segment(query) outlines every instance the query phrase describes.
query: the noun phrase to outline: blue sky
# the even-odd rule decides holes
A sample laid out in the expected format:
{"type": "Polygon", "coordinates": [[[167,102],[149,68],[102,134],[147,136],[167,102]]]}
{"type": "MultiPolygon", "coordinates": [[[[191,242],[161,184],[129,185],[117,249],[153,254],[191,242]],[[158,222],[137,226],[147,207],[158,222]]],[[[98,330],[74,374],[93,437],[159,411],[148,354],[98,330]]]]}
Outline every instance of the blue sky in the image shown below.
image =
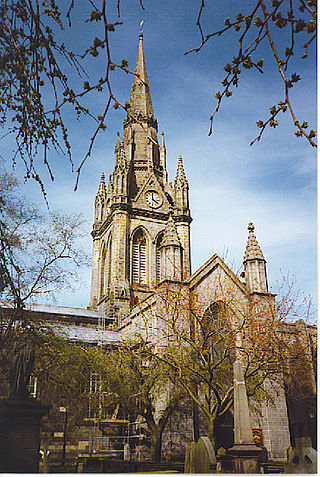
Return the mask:
{"type": "MultiPolygon", "coordinates": [[[[238,90],[223,105],[215,119],[212,137],[208,137],[209,118],[215,105],[214,94],[221,87],[220,82],[223,78],[223,67],[236,52],[233,34],[210,41],[202,51],[184,56],[185,51],[200,44],[200,36],[195,24],[200,2],[193,0],[163,2],[158,0],[146,0],[144,12],[140,9],[138,0],[122,0],[122,24],[111,36],[111,49],[115,63],[125,58],[129,61],[129,68],[134,69],[138,45],[139,22],[144,19],[144,45],[154,110],[159,126],[159,133],[165,132],[169,177],[173,181],[179,154],[183,156],[185,170],[189,181],[193,221],[192,226],[192,266],[193,272],[217,251],[238,269],[241,265],[247,238],[247,223],[252,220],[256,227],[256,234],[267,261],[269,284],[275,292],[282,273],[295,275],[299,289],[316,297],[316,151],[301,138],[296,138],[288,113],[281,117],[280,126],[275,130],[268,128],[260,142],[250,147],[249,143],[257,134],[256,120],[267,118],[268,108],[282,99],[283,93],[273,59],[266,50],[261,52],[266,64],[264,75],[251,71],[242,76],[238,90]]],[[[56,179],[54,183],[44,174],[50,207],[65,212],[82,212],[87,219],[88,233],[83,245],[91,257],[91,231],[94,199],[102,170],[108,175],[113,171],[116,130],[122,131],[123,112],[111,109],[106,131],[98,137],[91,156],[83,168],[78,191],[73,193],[75,178],[65,157],[50,154],[56,179]]],[[[311,47],[308,58],[301,67],[297,51],[291,71],[301,74],[302,79],[292,93],[298,117],[316,127],[316,107],[315,52],[311,47]]],[[[84,9],[73,16],[73,28],[60,33],[66,44],[80,51],[86,48],[89,40],[99,35],[99,24],[84,24],[82,16],[87,3],[83,0],[80,4],[84,9]]],[[[86,151],[94,125],[87,122],[77,123],[70,111],[66,111],[67,122],[71,135],[74,163],[79,163],[86,151]]],[[[208,32],[220,27],[225,17],[231,17],[239,11],[239,1],[221,2],[207,2],[203,24],[208,26],[208,32]]],[[[56,296],[57,303],[66,306],[87,306],[89,302],[91,270],[83,270],[83,279],[74,292],[67,291],[56,296]]],[[[129,75],[115,71],[112,82],[115,94],[123,102],[129,99],[132,79],[129,75]]],[[[103,51],[96,59],[88,58],[87,69],[102,75],[106,63],[103,51]]],[[[22,192],[44,207],[40,190],[35,183],[27,183],[22,192]]],[[[88,104],[97,114],[102,107],[103,97],[100,93],[88,98],[88,104]]],[[[13,147],[10,138],[6,138],[1,154],[9,160],[13,147]]],[[[116,20],[116,2],[110,2],[109,22],[116,20]]],[[[15,170],[18,177],[23,178],[22,168],[18,165],[15,170]]],[[[254,2],[242,1],[243,12],[254,2]]],[[[84,79],[70,78],[80,85],[84,79]]]]}

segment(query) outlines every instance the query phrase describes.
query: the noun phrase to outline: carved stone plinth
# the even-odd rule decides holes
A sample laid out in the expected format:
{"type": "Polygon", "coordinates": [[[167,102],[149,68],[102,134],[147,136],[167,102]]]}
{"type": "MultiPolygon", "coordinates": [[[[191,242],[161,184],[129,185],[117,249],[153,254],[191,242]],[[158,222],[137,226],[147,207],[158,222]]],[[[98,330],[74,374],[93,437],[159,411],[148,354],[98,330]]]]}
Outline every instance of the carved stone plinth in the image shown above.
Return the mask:
{"type": "Polygon", "coordinates": [[[259,465],[258,463],[259,455],[262,449],[253,444],[235,444],[234,446],[228,449],[228,455],[232,456],[233,462],[233,467],[234,473],[239,474],[255,473],[255,474],[259,473],[259,465]]]}
{"type": "Polygon", "coordinates": [[[42,417],[49,412],[50,406],[45,406],[31,397],[24,399],[8,399],[0,402],[0,473],[38,473],[40,437],[40,422],[42,417]]]}

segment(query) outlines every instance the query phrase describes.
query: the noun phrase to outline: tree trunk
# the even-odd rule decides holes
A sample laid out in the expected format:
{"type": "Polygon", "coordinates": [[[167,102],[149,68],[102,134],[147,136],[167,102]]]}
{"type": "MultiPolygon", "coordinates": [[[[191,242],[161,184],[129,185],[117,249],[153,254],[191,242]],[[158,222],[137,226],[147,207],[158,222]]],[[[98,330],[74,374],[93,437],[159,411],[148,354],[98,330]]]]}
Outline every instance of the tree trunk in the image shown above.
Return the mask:
{"type": "Polygon", "coordinates": [[[212,419],[208,421],[208,429],[207,436],[211,442],[213,446],[214,450],[215,448],[215,438],[214,431],[215,433],[215,428],[214,423],[215,425],[214,419],[212,419]]]}
{"type": "Polygon", "coordinates": [[[157,427],[156,427],[152,429],[151,436],[151,447],[150,451],[151,455],[151,460],[154,461],[160,461],[161,459],[162,436],[162,430],[161,430],[157,427]]]}

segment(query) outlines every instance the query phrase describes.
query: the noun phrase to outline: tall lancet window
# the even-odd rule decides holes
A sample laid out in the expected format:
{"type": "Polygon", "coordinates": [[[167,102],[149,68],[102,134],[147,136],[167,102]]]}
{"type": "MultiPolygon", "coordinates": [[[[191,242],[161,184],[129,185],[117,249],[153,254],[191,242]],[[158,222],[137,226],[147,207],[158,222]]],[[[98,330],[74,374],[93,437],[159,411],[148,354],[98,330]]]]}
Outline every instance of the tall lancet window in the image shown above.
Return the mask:
{"type": "Polygon", "coordinates": [[[160,247],[163,236],[163,232],[161,232],[158,236],[156,242],[156,282],[159,283],[161,279],[161,251],[160,247]]]}
{"type": "Polygon", "coordinates": [[[112,256],[111,258],[112,244],[112,237],[110,233],[108,240],[107,247],[106,263],[105,268],[105,281],[106,291],[107,293],[107,289],[110,285],[111,277],[111,262],[112,256]]]}
{"type": "Polygon", "coordinates": [[[105,280],[106,262],[106,258],[107,252],[105,244],[103,243],[100,259],[100,299],[104,296],[105,292],[105,284],[106,286],[105,280]]]}
{"type": "Polygon", "coordinates": [[[111,273],[111,254],[112,238],[110,234],[106,245],[104,241],[103,243],[100,258],[100,300],[107,293],[107,289],[110,285],[111,273]]]}
{"type": "Polygon", "coordinates": [[[147,245],[146,236],[140,228],[134,236],[133,240],[132,259],[132,279],[134,283],[139,284],[146,284],[147,282],[146,278],[147,250],[147,245]]]}

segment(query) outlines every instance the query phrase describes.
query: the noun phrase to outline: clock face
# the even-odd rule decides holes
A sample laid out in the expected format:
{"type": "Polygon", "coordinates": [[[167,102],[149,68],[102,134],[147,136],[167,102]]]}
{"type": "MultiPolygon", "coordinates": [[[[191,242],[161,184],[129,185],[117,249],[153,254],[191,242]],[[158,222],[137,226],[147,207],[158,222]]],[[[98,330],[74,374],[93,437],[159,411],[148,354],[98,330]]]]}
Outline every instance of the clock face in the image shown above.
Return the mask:
{"type": "Polygon", "coordinates": [[[159,195],[156,191],[148,191],[146,194],[146,199],[149,205],[154,208],[159,207],[161,204],[161,199],[159,195]]]}

